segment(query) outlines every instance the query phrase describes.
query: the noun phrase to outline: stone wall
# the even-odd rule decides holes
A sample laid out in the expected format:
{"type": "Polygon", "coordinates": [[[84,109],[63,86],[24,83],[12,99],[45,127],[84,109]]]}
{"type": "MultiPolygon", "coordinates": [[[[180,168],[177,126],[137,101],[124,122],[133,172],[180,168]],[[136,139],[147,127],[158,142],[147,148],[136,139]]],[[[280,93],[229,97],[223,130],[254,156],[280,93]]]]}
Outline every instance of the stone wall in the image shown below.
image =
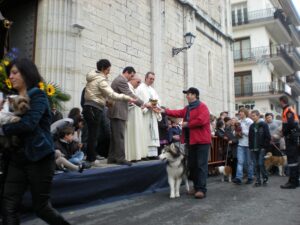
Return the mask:
{"type": "MultiPolygon", "coordinates": [[[[233,86],[232,79],[233,74],[230,68],[233,63],[231,58],[230,42],[223,37],[202,21],[196,11],[192,7],[177,0],[91,0],[39,0],[37,36],[36,61],[43,75],[49,80],[56,82],[72,95],[72,100],[66,104],[66,111],[79,105],[81,91],[85,84],[85,74],[95,67],[96,61],[102,58],[108,58],[112,64],[110,80],[116,77],[125,66],[133,66],[139,75],[143,76],[148,71],[154,71],[156,75],[155,87],[158,91],[161,97],[163,105],[176,108],[180,108],[186,104],[182,90],[190,86],[198,87],[201,91],[201,99],[207,102],[212,112],[217,113],[223,110],[233,111],[233,94],[229,87],[233,86]],[[185,42],[183,36],[186,32],[192,32],[197,36],[194,45],[186,51],[172,57],[172,47],[185,47],[185,42]],[[210,64],[208,57],[210,53],[210,64]]],[[[214,22],[225,23],[221,21],[221,6],[213,10],[206,6],[204,10],[207,14],[212,13],[214,22]]],[[[207,1],[190,1],[199,8],[204,7],[202,3],[207,1]]],[[[213,3],[219,5],[219,1],[213,3]]]]}

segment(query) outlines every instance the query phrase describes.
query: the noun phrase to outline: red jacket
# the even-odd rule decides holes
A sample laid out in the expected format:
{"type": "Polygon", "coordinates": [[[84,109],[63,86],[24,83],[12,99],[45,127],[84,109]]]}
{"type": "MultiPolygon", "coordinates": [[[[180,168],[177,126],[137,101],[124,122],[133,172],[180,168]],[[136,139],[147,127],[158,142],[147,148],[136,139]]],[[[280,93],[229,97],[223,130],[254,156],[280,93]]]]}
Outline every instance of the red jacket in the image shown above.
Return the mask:
{"type": "MultiPolygon", "coordinates": [[[[190,111],[190,120],[188,123],[188,127],[190,131],[190,143],[191,145],[196,144],[210,144],[211,142],[210,118],[210,114],[208,109],[206,105],[205,105],[202,101],[199,106],[195,108],[190,111]]],[[[187,107],[183,108],[185,109],[177,110],[172,110],[166,109],[166,114],[169,116],[178,118],[185,118],[186,113],[187,111],[187,107]]],[[[182,132],[181,139],[181,143],[184,143],[184,132],[182,132]]],[[[184,119],[183,122],[187,121],[184,119]]]]}

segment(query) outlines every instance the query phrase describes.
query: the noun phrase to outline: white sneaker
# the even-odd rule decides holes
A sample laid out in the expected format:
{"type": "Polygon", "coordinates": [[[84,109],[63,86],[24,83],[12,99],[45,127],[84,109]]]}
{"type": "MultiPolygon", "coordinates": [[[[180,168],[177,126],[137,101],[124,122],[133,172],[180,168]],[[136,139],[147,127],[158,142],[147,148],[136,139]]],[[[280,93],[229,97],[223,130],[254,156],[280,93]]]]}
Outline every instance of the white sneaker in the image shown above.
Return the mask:
{"type": "Polygon", "coordinates": [[[100,167],[104,165],[102,165],[100,160],[96,160],[93,162],[91,162],[91,165],[94,167],[100,167]]]}

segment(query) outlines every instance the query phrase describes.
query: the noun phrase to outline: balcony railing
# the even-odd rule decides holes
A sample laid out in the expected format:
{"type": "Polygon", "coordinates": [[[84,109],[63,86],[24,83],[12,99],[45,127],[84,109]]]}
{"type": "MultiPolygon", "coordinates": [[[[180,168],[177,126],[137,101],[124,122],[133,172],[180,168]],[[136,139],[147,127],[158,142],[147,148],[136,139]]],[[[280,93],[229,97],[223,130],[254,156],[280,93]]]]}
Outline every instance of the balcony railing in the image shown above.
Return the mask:
{"type": "Polygon", "coordinates": [[[291,31],[289,25],[290,24],[287,19],[284,15],[282,10],[281,9],[271,8],[259,10],[251,11],[247,11],[246,7],[243,11],[239,11],[236,16],[234,13],[232,16],[232,26],[237,26],[264,19],[269,18],[279,19],[290,35],[291,31]]]}
{"type": "Polygon", "coordinates": [[[283,83],[271,82],[263,82],[261,83],[255,83],[247,85],[239,86],[236,85],[235,88],[235,95],[236,97],[255,96],[271,94],[280,94],[285,92],[285,86],[286,84],[282,82],[283,83]]]}
{"type": "Polygon", "coordinates": [[[234,50],[233,53],[234,60],[235,62],[248,61],[255,61],[258,63],[266,63],[268,59],[279,56],[283,57],[286,62],[292,67],[293,67],[293,62],[291,58],[290,58],[288,54],[293,53],[291,52],[295,51],[294,47],[289,44],[283,44],[281,45],[276,45],[268,46],[253,48],[244,49],[238,50],[234,50]]]}

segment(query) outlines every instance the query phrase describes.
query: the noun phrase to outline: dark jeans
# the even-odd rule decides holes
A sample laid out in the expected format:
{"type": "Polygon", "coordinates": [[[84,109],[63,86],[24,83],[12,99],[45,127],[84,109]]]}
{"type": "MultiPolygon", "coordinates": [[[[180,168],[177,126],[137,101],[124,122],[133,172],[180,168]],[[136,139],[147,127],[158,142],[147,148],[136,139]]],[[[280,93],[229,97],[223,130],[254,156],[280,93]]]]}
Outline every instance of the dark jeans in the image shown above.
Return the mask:
{"type": "Polygon", "coordinates": [[[108,157],[109,148],[110,144],[110,138],[111,134],[110,119],[108,118],[107,111],[107,107],[106,109],[105,107],[104,112],[100,121],[100,129],[99,133],[98,146],[96,150],[97,153],[102,156],[106,158],[108,157]]]}
{"type": "Polygon", "coordinates": [[[124,137],[126,121],[125,120],[115,119],[111,119],[111,140],[108,158],[109,163],[110,162],[121,162],[125,160],[125,146],[124,137]]]}
{"type": "Polygon", "coordinates": [[[289,172],[289,182],[297,186],[299,185],[299,170],[298,151],[298,146],[292,141],[290,141],[286,139],[286,152],[288,164],[289,172]]]}
{"type": "Polygon", "coordinates": [[[97,154],[96,149],[99,149],[100,130],[101,128],[101,119],[103,115],[103,111],[94,107],[90,106],[84,106],[83,111],[83,115],[87,125],[88,129],[88,133],[87,148],[86,152],[87,156],[87,161],[94,162],[96,159],[97,154]]]}
{"type": "Polygon", "coordinates": [[[263,179],[267,179],[268,177],[266,169],[264,165],[264,162],[265,150],[263,149],[256,151],[251,151],[251,155],[253,162],[256,174],[256,181],[257,183],[261,183],[261,174],[263,179]]]}
{"type": "Polygon", "coordinates": [[[55,167],[54,156],[50,155],[37,162],[19,161],[12,160],[9,165],[6,179],[4,189],[2,206],[3,224],[10,225],[18,225],[20,222],[18,210],[27,187],[29,187],[31,192],[34,211],[40,218],[49,224],[56,225],[67,225],[69,224],[51,205],[49,200],[52,181],[55,167]]]}
{"type": "Polygon", "coordinates": [[[194,186],[195,191],[201,191],[204,193],[208,192],[207,191],[206,187],[206,183],[208,172],[208,153],[210,146],[209,144],[197,144],[193,145],[185,145],[188,150],[188,165],[191,179],[192,179],[194,186]]]}

